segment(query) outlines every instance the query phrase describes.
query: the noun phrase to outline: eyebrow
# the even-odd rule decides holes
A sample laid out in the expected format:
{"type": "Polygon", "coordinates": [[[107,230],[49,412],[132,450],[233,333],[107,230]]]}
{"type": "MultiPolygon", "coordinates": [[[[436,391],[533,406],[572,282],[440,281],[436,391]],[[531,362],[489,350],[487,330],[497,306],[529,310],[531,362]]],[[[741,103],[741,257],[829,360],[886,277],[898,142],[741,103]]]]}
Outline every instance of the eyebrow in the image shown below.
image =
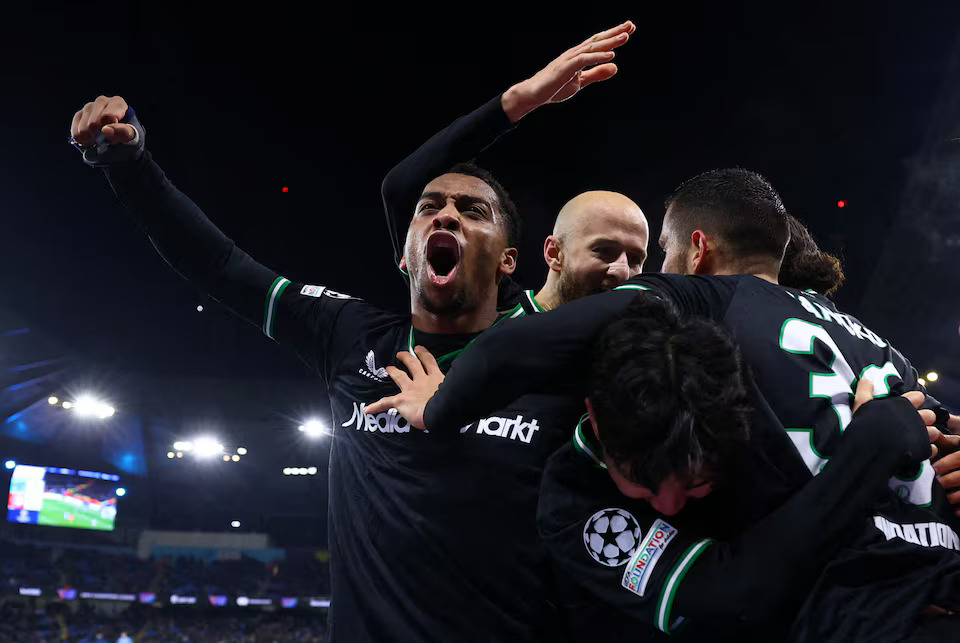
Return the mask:
{"type": "MultiPolygon", "coordinates": [[[[619,241],[605,237],[596,237],[590,240],[590,245],[600,244],[617,245],[622,245],[619,241]]],[[[647,252],[645,248],[638,248],[640,247],[633,249],[646,258],[647,252]]]]}
{"type": "Polygon", "coordinates": [[[440,192],[431,192],[427,193],[423,193],[418,200],[418,203],[424,200],[431,199],[445,200],[451,196],[453,196],[458,206],[477,204],[483,205],[492,210],[494,204],[483,198],[475,195],[456,193],[458,194],[450,195],[440,192]]]}

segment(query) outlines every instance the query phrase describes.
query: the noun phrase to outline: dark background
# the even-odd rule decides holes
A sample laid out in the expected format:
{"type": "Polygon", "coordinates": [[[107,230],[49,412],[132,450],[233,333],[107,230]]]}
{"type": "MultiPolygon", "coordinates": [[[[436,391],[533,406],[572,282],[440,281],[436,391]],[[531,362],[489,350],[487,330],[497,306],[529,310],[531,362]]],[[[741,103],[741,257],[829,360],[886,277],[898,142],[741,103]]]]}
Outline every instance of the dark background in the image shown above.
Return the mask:
{"type": "MultiPolygon", "coordinates": [[[[145,412],[168,403],[176,412],[164,429],[129,429],[143,441],[135,474],[161,475],[171,439],[189,436],[192,412],[209,420],[226,441],[261,440],[264,446],[243,465],[266,505],[277,492],[280,461],[297,451],[302,410],[326,413],[324,389],[293,357],[172,273],[123,213],[104,179],[67,144],[71,116],[97,95],[121,95],[136,108],[156,159],[174,182],[247,252],[292,279],[322,284],[401,311],[409,304],[406,288],[393,264],[378,189],[387,171],[438,129],[521,80],[594,32],[632,18],[639,28],[617,55],[620,74],[570,100],[535,112],[479,159],[511,190],[526,223],[518,279],[537,288],[545,276],[540,247],[561,204],[584,189],[622,191],[640,204],[652,225],[650,271],[660,267],[656,242],[664,197],[683,180],[706,169],[738,165],[762,172],[779,189],[789,210],[807,223],[824,248],[843,257],[848,279],[835,301],[905,353],[923,373],[934,368],[943,375],[930,392],[960,406],[960,200],[960,59],[960,3],[944,1],[914,3],[634,3],[624,10],[584,7],[565,13],[553,5],[540,14],[486,4],[382,10],[369,5],[299,8],[278,4],[179,7],[165,3],[47,5],[29,16],[10,15],[4,41],[0,181],[0,303],[6,331],[29,327],[30,332],[0,337],[9,389],[0,392],[7,428],[2,446],[12,456],[27,443],[42,444],[52,459],[68,433],[79,445],[62,456],[82,460],[84,439],[34,405],[52,392],[95,386],[138,426],[151,426],[145,412]],[[287,396],[252,396],[249,391],[290,382],[287,396]],[[42,371],[9,370],[32,360],[63,359],[42,371]],[[177,396],[154,394],[156,381],[179,383],[177,396]],[[33,413],[27,429],[10,428],[33,413]]],[[[302,511],[324,514],[323,485],[301,495],[302,511]]],[[[117,447],[90,452],[119,469],[126,438],[117,447]]],[[[311,446],[311,463],[325,465],[325,451],[311,446]]]]}

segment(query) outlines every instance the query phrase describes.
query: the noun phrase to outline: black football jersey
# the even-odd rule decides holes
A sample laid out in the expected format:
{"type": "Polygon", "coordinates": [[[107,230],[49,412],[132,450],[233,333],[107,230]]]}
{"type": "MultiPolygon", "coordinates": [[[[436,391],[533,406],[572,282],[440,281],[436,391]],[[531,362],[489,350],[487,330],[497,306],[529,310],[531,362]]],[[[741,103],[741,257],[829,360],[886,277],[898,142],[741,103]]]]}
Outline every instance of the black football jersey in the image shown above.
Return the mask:
{"type": "MultiPolygon", "coordinates": [[[[446,370],[475,339],[476,335],[432,335],[413,330],[410,317],[390,313],[326,286],[294,283],[252,259],[211,223],[204,213],[169,181],[147,150],[138,160],[104,168],[112,188],[172,268],[273,339],[292,348],[327,385],[334,431],[331,441],[328,513],[331,581],[330,640],[354,643],[369,641],[517,641],[556,640],[560,625],[551,596],[547,560],[536,533],[535,518],[540,476],[547,457],[566,439],[566,428],[580,415],[579,403],[550,396],[527,396],[462,424],[450,434],[415,430],[394,411],[368,416],[365,405],[398,392],[384,367],[397,364],[396,353],[423,344],[446,370]]],[[[499,319],[507,320],[538,311],[531,292],[499,319]]]]}
{"type": "MultiPolygon", "coordinates": [[[[752,426],[777,429],[753,435],[763,442],[768,465],[759,485],[797,490],[807,484],[827,465],[841,442],[850,418],[853,389],[860,378],[870,378],[877,396],[896,395],[918,387],[916,372],[901,354],[856,319],[837,310],[830,301],[814,293],[782,287],[752,276],[703,277],[671,275],[641,275],[612,291],[567,304],[551,314],[492,330],[476,343],[484,355],[513,355],[508,371],[501,362],[464,355],[425,410],[426,425],[436,430],[483,412],[486,407],[531,391],[551,391],[583,396],[585,367],[593,341],[603,327],[623,312],[640,291],[669,299],[684,313],[707,317],[729,330],[737,342],[752,373],[756,410],[752,426]],[[468,390],[482,390],[485,394],[456,405],[468,390]],[[516,352],[521,345],[526,351],[517,359],[516,352]]],[[[949,559],[956,556],[957,520],[927,461],[916,472],[889,480],[890,497],[863,526],[858,546],[897,549],[903,545],[932,549],[949,559]],[[916,524],[937,523],[923,529],[923,538],[916,524]]],[[[759,515],[777,506],[776,492],[756,502],[759,515]]],[[[906,606],[901,610],[887,609],[877,617],[908,620],[906,606]]],[[[822,623],[829,623],[830,613],[819,613],[822,623]]],[[[931,591],[922,597],[934,601],[938,596],[931,591]]]]}

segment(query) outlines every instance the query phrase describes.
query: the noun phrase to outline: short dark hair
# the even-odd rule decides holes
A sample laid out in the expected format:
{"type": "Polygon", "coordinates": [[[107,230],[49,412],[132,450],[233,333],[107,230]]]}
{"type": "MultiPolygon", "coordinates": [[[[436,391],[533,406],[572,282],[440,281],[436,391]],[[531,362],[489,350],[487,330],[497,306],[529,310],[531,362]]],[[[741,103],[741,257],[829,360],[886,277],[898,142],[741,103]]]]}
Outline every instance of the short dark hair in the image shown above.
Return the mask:
{"type": "Polygon", "coordinates": [[[496,195],[501,213],[504,217],[506,226],[505,230],[506,234],[508,247],[516,247],[520,244],[521,232],[521,223],[517,208],[506,190],[489,171],[472,163],[459,163],[450,168],[447,173],[461,174],[477,178],[489,185],[496,195]]]}
{"type": "Polygon", "coordinates": [[[722,477],[749,436],[747,416],[750,409],[744,379],[744,368],[738,349],[727,333],[710,321],[697,317],[681,318],[671,303],[647,294],[638,294],[623,316],[605,328],[596,341],[588,381],[588,395],[597,423],[597,434],[606,454],[632,481],[656,492],[661,482],[672,474],[693,478],[706,473],[715,479],[722,477]]]}
{"type": "Polygon", "coordinates": [[[718,235],[729,248],[736,259],[763,257],[781,261],[789,236],[786,210],[780,196],[767,179],[755,172],[740,168],[730,168],[708,171],[683,182],[666,201],[666,208],[673,207],[672,219],[679,232],[688,238],[697,228],[718,235]]]}
{"type": "Polygon", "coordinates": [[[802,290],[811,289],[825,296],[829,296],[836,292],[846,279],[840,259],[820,249],[809,230],[795,216],[787,215],[790,233],[790,240],[786,248],[780,270],[778,281],[782,285],[802,290]]]}

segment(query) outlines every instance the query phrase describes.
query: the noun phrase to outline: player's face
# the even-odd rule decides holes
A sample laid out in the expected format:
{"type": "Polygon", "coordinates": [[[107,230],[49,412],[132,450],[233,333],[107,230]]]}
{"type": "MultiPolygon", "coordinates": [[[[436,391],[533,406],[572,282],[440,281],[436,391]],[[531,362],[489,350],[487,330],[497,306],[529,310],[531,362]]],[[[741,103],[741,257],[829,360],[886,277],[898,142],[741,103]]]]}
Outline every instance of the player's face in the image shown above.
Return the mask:
{"type": "Polygon", "coordinates": [[[712,483],[701,478],[690,479],[672,474],[661,483],[655,492],[644,486],[632,482],[622,469],[615,464],[609,457],[605,457],[608,473],[622,494],[630,498],[647,501],[653,509],[666,516],[672,516],[680,512],[689,498],[701,498],[709,494],[712,490],[712,483]]]}
{"type": "Polygon", "coordinates": [[[581,214],[583,224],[563,241],[561,248],[564,258],[559,277],[559,291],[563,302],[568,302],[578,298],[611,289],[640,273],[647,255],[648,229],[646,220],[639,208],[619,206],[615,208],[603,207],[600,203],[595,210],[581,214]]]}
{"type": "Polygon", "coordinates": [[[509,274],[515,266],[516,250],[506,247],[506,222],[493,189],[479,178],[458,174],[444,174],[428,184],[418,202],[408,232],[401,267],[407,268],[411,281],[411,287],[428,312],[435,314],[452,314],[471,308],[484,299],[490,288],[496,288],[502,274],[509,274]]]}
{"type": "Polygon", "coordinates": [[[659,245],[664,253],[664,259],[661,272],[671,274],[693,274],[692,258],[694,249],[688,238],[677,229],[672,216],[673,210],[673,205],[671,205],[664,216],[661,234],[659,238],[659,245]]]}

